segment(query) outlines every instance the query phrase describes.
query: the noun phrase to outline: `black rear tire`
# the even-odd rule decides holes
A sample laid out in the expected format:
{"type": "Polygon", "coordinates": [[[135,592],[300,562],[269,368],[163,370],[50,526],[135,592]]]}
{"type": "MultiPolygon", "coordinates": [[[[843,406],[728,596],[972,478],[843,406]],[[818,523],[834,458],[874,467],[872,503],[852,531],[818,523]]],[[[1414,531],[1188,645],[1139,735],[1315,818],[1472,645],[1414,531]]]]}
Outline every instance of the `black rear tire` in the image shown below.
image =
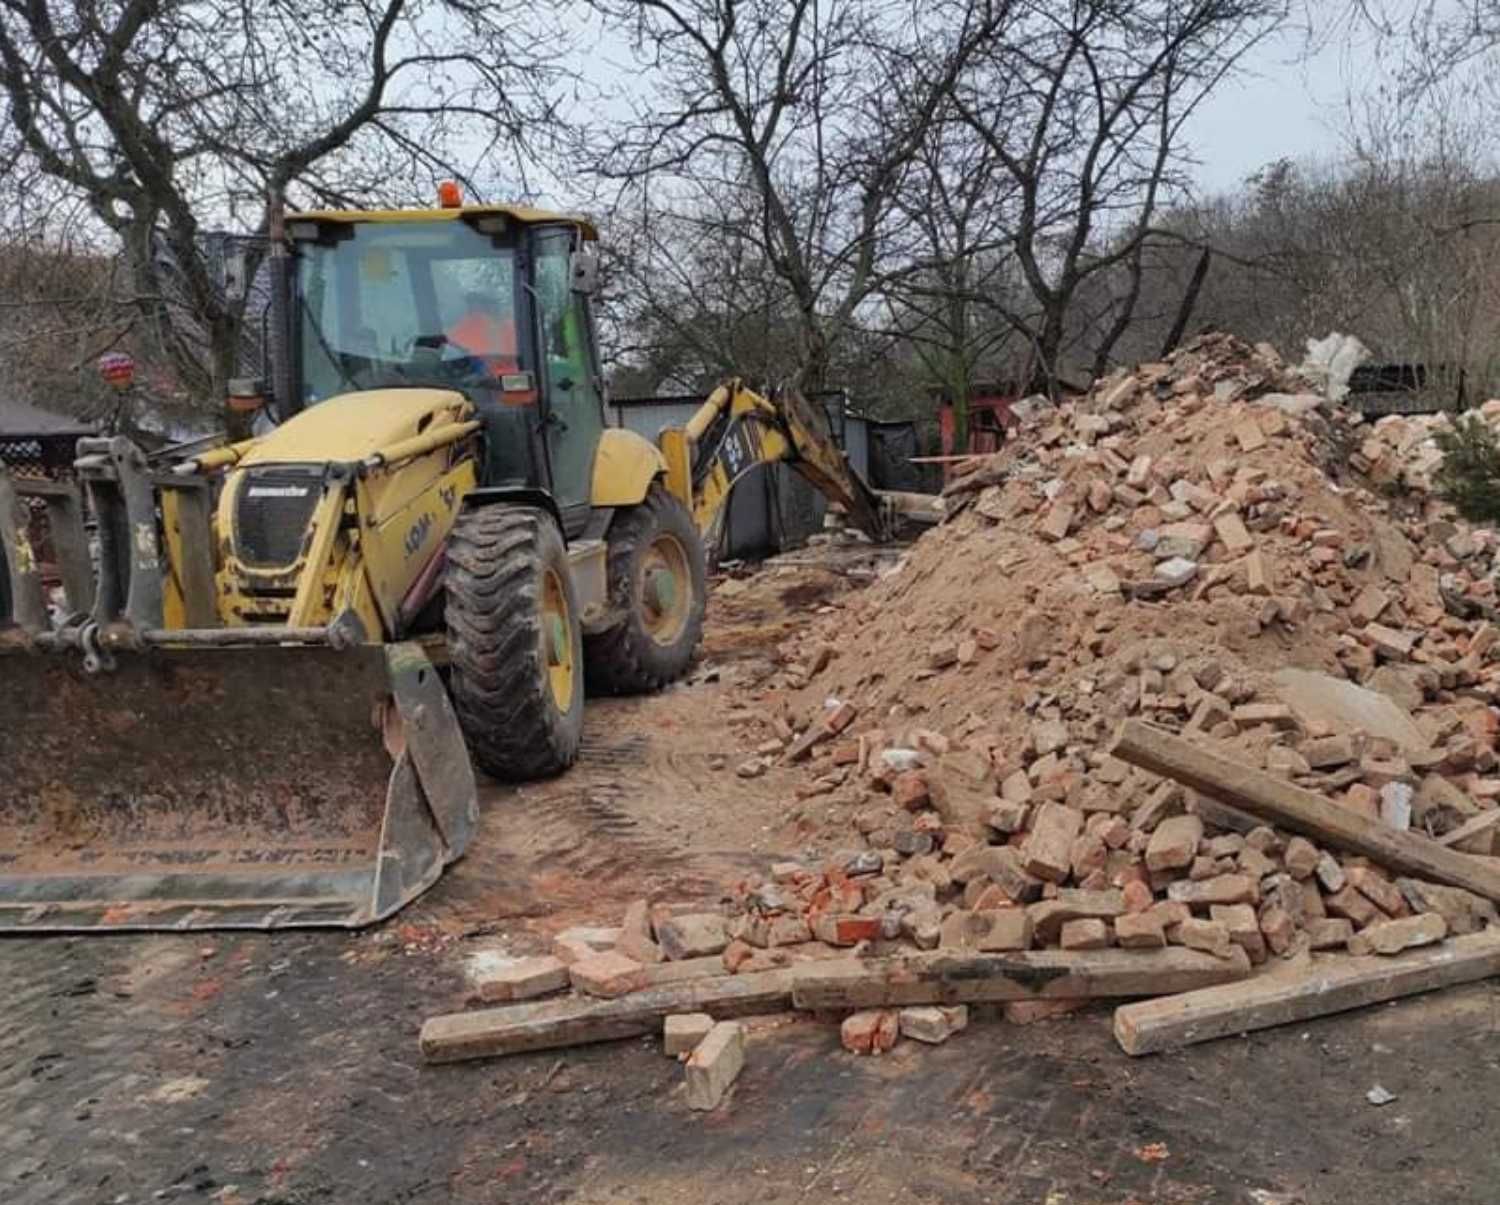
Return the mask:
{"type": "Polygon", "coordinates": [[[584,705],[583,656],[578,606],[562,536],[552,516],[538,509],[499,505],[461,512],[446,549],[445,612],[450,664],[449,689],[474,762],[488,775],[502,780],[523,781],[559,774],[576,760],[582,733],[584,705]]]}
{"type": "Polygon", "coordinates": [[[706,603],[706,559],[700,535],[686,507],[659,483],[653,485],[642,503],[616,514],[608,535],[608,583],[610,609],[624,616],[614,628],[585,637],[586,669],[590,688],[600,693],[629,694],[649,692],[679,678],[687,669],[702,635],[706,603]]]}

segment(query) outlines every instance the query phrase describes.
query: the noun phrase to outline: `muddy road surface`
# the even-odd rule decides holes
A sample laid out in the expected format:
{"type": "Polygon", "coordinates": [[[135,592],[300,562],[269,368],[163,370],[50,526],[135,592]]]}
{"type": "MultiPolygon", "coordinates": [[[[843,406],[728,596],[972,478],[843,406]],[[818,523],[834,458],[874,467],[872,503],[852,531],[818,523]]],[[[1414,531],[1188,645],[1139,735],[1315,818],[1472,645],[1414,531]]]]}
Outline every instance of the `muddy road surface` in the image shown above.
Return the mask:
{"type": "Polygon", "coordinates": [[[715,1205],[767,1202],[1067,1203],[1484,1202],[1500,1201],[1500,1150],[1490,1137],[1500,1089],[1500,992],[1490,983],[1154,1058],[1129,1061],[1112,1042],[1107,1008],[1021,1027],[983,1016],[943,1048],[905,1043],[880,1060],[842,1053],[833,1022],[787,1017],[754,1021],[746,1069],[723,1108],[706,1115],[685,1108],[679,1067],[645,1039],[461,1065],[425,1067],[416,1046],[422,1019],[467,1005],[466,961],[483,952],[532,953],[569,923],[610,923],[636,897],[715,901],[725,883],[813,840],[790,774],[740,780],[733,768],[747,751],[746,688],[785,631],[843,587],[841,576],[804,570],[792,581],[769,578],[717,605],[698,679],[652,699],[591,703],[585,755],[576,771],[555,782],[487,793],[483,832],[473,851],[427,897],[385,926],[363,933],[207,934],[4,940],[0,956],[0,1202],[279,1202],[550,1202],[715,1205]],[[1377,1108],[1365,1096],[1377,1083],[1396,1099],[1377,1108]]]}

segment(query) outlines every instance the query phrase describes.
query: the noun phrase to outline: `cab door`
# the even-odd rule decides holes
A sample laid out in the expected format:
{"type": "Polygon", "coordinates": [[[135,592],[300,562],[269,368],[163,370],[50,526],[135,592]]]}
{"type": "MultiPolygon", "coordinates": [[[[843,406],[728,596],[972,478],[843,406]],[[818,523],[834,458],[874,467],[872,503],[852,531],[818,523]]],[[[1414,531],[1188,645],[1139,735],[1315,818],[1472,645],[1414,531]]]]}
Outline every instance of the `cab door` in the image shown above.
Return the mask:
{"type": "Polygon", "coordinates": [[[587,517],[591,504],[591,486],[595,453],[605,425],[601,375],[594,353],[591,319],[585,295],[572,291],[569,260],[577,237],[572,227],[544,228],[535,235],[534,278],[538,317],[539,365],[543,379],[545,441],[550,464],[553,492],[570,533],[577,531],[587,517]]]}

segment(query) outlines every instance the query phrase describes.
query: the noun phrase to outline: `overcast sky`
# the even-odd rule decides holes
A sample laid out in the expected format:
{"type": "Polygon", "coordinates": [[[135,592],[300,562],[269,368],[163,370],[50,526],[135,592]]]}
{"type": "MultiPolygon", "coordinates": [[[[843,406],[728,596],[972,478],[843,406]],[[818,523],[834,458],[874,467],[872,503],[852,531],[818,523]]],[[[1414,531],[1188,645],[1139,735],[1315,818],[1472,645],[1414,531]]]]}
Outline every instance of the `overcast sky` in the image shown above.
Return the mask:
{"type": "Polygon", "coordinates": [[[1193,152],[1199,162],[1198,187],[1204,193],[1232,191],[1257,169],[1286,155],[1295,159],[1334,157],[1342,155],[1341,118],[1351,82],[1357,91],[1372,84],[1380,68],[1371,44],[1338,39],[1308,56],[1303,30],[1289,29],[1257,46],[1244,61],[1244,77],[1225,82],[1195,115],[1189,128],[1193,152]]]}
{"type": "MultiPolygon", "coordinates": [[[[1351,82],[1356,91],[1371,85],[1379,68],[1372,43],[1352,37],[1358,32],[1345,27],[1338,38],[1323,30],[1323,45],[1311,53],[1305,24],[1297,20],[1275,36],[1265,39],[1244,59],[1242,75],[1222,84],[1189,123],[1193,157],[1198,160],[1196,187],[1203,194],[1233,191],[1252,173],[1283,156],[1301,160],[1341,155],[1341,117],[1351,82]]],[[[588,31],[581,70],[611,91],[628,90],[642,83],[626,38],[613,31],[606,31],[586,9],[578,9],[578,25],[588,31]]],[[[604,105],[607,112],[624,112],[617,102],[604,105]]]]}

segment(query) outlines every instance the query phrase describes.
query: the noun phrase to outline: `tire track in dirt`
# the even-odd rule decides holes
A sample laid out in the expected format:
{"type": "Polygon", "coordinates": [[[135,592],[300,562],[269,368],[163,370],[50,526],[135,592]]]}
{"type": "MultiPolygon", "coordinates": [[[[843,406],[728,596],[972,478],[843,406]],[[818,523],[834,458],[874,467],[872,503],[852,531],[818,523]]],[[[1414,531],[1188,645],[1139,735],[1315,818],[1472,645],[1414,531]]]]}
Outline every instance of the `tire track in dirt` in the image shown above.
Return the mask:
{"type": "Polygon", "coordinates": [[[682,759],[654,737],[638,730],[618,737],[597,729],[586,735],[576,767],[555,781],[512,788],[491,784],[482,793],[480,830],[469,851],[436,888],[405,915],[413,923],[463,929],[507,919],[535,920],[547,931],[583,921],[604,923],[632,899],[643,897],[691,899],[717,895],[724,871],[722,860],[672,835],[681,825],[663,814],[702,794],[692,762],[699,760],[707,773],[707,757],[682,759]]]}

